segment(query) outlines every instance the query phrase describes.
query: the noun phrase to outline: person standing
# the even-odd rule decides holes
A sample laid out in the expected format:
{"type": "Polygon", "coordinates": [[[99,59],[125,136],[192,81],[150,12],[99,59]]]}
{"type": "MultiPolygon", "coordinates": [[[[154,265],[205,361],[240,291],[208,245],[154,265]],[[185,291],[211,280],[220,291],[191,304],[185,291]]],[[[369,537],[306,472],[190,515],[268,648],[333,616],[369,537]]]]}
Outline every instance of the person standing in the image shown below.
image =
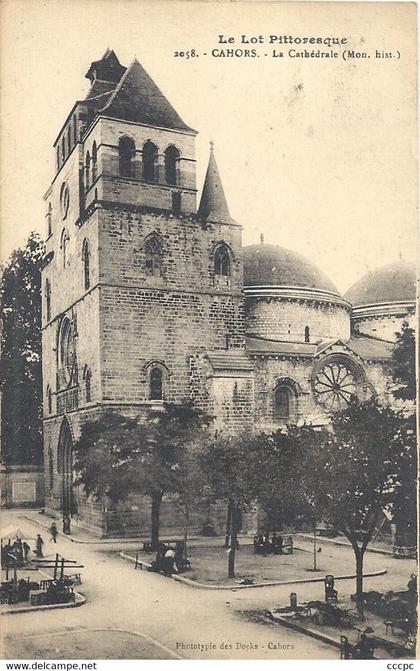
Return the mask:
{"type": "Polygon", "coordinates": [[[56,540],[58,532],[57,527],[55,522],[54,522],[51,524],[50,531],[52,539],[52,541],[55,543],[58,541],[56,540]]]}
{"type": "Polygon", "coordinates": [[[23,543],[23,547],[25,562],[28,562],[28,555],[30,548],[29,544],[25,541],[23,543]]]}
{"type": "Polygon", "coordinates": [[[43,549],[44,542],[40,534],[37,535],[36,544],[36,553],[39,558],[43,557],[43,549]]]}

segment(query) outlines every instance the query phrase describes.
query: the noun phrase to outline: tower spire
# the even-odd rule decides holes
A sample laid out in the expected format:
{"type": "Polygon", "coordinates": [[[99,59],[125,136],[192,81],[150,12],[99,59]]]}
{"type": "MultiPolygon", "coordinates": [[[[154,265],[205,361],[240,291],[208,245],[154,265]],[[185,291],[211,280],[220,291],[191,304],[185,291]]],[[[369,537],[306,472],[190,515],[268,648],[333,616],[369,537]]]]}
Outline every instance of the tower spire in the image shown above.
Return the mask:
{"type": "Polygon", "coordinates": [[[210,142],[210,156],[199,207],[198,214],[203,217],[210,220],[230,223],[231,219],[220,176],[214,154],[214,143],[212,139],[210,142]]]}

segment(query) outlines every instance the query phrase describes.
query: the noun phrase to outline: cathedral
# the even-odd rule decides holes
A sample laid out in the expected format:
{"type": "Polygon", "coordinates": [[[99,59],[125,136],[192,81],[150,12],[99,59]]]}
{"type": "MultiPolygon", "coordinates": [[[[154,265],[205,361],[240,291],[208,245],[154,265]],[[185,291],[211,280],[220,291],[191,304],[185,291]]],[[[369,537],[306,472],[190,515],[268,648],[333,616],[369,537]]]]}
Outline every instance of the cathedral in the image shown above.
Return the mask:
{"type": "MultiPolygon", "coordinates": [[[[82,424],[109,409],[134,417],[166,402],[180,403],[189,400],[215,417],[215,424],[229,432],[274,430],[290,423],[322,426],[329,422],[329,413],[345,407],[352,395],[365,400],[373,395],[391,403],[392,381],[388,370],[395,335],[404,320],[415,320],[415,269],[401,261],[368,274],[341,296],[328,277],[302,255],[262,241],[243,248],[240,224],[231,217],[212,146],[198,208],[194,143],[197,132],[184,122],[137,60],[125,68],[109,49],[100,60],[93,62],[85,75],[92,83],[85,99],[75,101],[54,143],[56,173],[45,196],[47,237],[45,262],[42,274],[43,417],[46,509],[57,514],[72,513],[78,524],[100,535],[148,531],[149,513],[138,501],[114,511],[86,496],[74,486],[72,449],[82,424]]],[[[162,509],[162,531],[175,530],[179,524],[170,503],[162,509]]]]}

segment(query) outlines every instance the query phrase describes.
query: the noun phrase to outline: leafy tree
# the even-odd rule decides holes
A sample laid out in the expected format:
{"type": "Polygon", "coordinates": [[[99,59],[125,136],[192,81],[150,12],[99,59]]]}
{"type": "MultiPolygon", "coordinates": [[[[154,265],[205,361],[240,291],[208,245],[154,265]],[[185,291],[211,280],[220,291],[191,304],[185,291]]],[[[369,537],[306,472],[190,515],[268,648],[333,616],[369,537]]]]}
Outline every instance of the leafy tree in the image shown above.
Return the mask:
{"type": "Polygon", "coordinates": [[[97,499],[108,498],[114,503],[123,501],[133,494],[143,494],[151,498],[151,543],[155,549],[159,544],[160,508],[164,494],[175,494],[183,488],[183,469],[179,467],[187,453],[188,445],[202,438],[205,429],[210,421],[209,417],[189,404],[180,405],[165,403],[162,410],[151,410],[145,417],[131,418],[112,412],[105,413],[99,420],[86,422],[82,427],[80,439],[75,444],[75,469],[78,474],[77,482],[83,486],[87,494],[93,494],[97,499]]]}
{"type": "Polygon", "coordinates": [[[306,474],[309,459],[314,447],[320,441],[320,433],[305,425],[301,427],[291,426],[286,429],[277,431],[271,435],[261,434],[255,437],[257,444],[257,458],[259,462],[260,482],[258,489],[258,501],[266,512],[271,530],[284,525],[299,525],[303,520],[313,525],[315,521],[315,512],[311,499],[311,494],[307,487],[306,474]]]}
{"type": "Polygon", "coordinates": [[[241,527],[242,512],[255,501],[262,475],[258,472],[257,440],[248,434],[232,436],[217,434],[213,441],[208,441],[201,452],[200,464],[215,500],[225,501],[227,506],[230,510],[230,548],[228,554],[228,578],[235,578],[235,560],[237,544],[237,537],[241,527]]]}
{"type": "Polygon", "coordinates": [[[359,611],[363,618],[363,562],[366,549],[373,536],[383,510],[390,507],[395,499],[396,490],[402,486],[406,464],[415,454],[415,436],[410,425],[401,413],[381,406],[375,399],[364,403],[353,400],[346,409],[332,416],[332,433],[325,433],[313,453],[311,466],[308,470],[308,480],[312,480],[312,495],[319,519],[323,518],[344,534],[351,544],[355,555],[356,565],[356,598],[359,611]]]}
{"type": "Polygon", "coordinates": [[[416,397],[416,378],[415,353],[416,349],[415,338],[415,333],[405,320],[403,323],[401,331],[396,334],[396,343],[393,350],[391,363],[392,367],[392,375],[394,380],[398,386],[393,392],[394,396],[398,399],[415,401],[416,397]]]}
{"type": "Polygon", "coordinates": [[[41,286],[40,271],[44,255],[44,245],[38,234],[31,233],[24,248],[15,250],[3,270],[1,284],[2,327],[1,332],[1,417],[2,455],[6,463],[19,464],[36,464],[42,462],[42,376],[41,353],[41,286]]]}

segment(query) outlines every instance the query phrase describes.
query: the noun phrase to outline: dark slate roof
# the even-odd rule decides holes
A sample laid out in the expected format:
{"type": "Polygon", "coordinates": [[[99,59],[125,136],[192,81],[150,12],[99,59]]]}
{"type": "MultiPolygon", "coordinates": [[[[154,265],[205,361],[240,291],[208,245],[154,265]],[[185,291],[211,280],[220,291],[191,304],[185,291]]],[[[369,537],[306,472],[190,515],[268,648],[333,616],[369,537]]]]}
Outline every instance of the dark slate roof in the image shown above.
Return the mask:
{"type": "Polygon", "coordinates": [[[93,82],[95,80],[101,80],[111,82],[118,83],[126,70],[126,68],[122,65],[120,63],[114,51],[107,49],[105,53],[101,59],[92,63],[88,71],[85,76],[93,82]]]}
{"type": "MultiPolygon", "coordinates": [[[[251,354],[259,354],[293,356],[306,356],[313,357],[327,350],[336,343],[340,344],[340,341],[335,340],[331,340],[318,343],[301,343],[280,341],[252,336],[247,336],[246,341],[247,351],[251,354]]],[[[352,335],[349,341],[343,341],[342,345],[344,349],[348,348],[365,360],[386,360],[390,358],[392,353],[393,343],[372,337],[359,335],[352,335]]]]}
{"type": "Polygon", "coordinates": [[[251,354],[271,354],[288,355],[290,354],[298,356],[314,356],[317,351],[317,345],[310,343],[301,343],[272,340],[264,338],[260,338],[253,336],[247,336],[246,342],[247,351],[251,354]]]}
{"type": "Polygon", "coordinates": [[[209,160],[198,212],[199,215],[209,220],[219,222],[229,222],[231,219],[220,176],[214,154],[212,142],[211,147],[209,160]]]}
{"type": "Polygon", "coordinates": [[[393,343],[379,339],[367,336],[352,335],[349,342],[345,344],[364,360],[382,360],[391,358],[392,352],[394,345],[393,343]]]}
{"type": "Polygon", "coordinates": [[[236,350],[216,351],[207,353],[207,356],[214,370],[242,370],[249,371],[253,370],[253,365],[247,356],[245,352],[236,350]]]}
{"type": "Polygon", "coordinates": [[[85,100],[89,100],[107,94],[111,95],[111,93],[115,90],[116,84],[111,82],[95,80],[90,88],[85,100]]]}
{"type": "Polygon", "coordinates": [[[346,293],[344,298],[354,306],[403,301],[414,301],[416,294],[416,273],[414,265],[403,261],[399,261],[375,270],[369,273],[356,282],[346,293]]]}
{"type": "Polygon", "coordinates": [[[262,244],[248,246],[243,248],[244,262],[244,286],[288,286],[313,288],[330,292],[339,295],[338,291],[328,277],[306,258],[296,252],[274,245],[262,244]]]}
{"type": "Polygon", "coordinates": [[[196,132],[186,125],[160,90],[137,60],[135,59],[125,72],[108,102],[99,112],[115,118],[172,129],[196,132]]]}

